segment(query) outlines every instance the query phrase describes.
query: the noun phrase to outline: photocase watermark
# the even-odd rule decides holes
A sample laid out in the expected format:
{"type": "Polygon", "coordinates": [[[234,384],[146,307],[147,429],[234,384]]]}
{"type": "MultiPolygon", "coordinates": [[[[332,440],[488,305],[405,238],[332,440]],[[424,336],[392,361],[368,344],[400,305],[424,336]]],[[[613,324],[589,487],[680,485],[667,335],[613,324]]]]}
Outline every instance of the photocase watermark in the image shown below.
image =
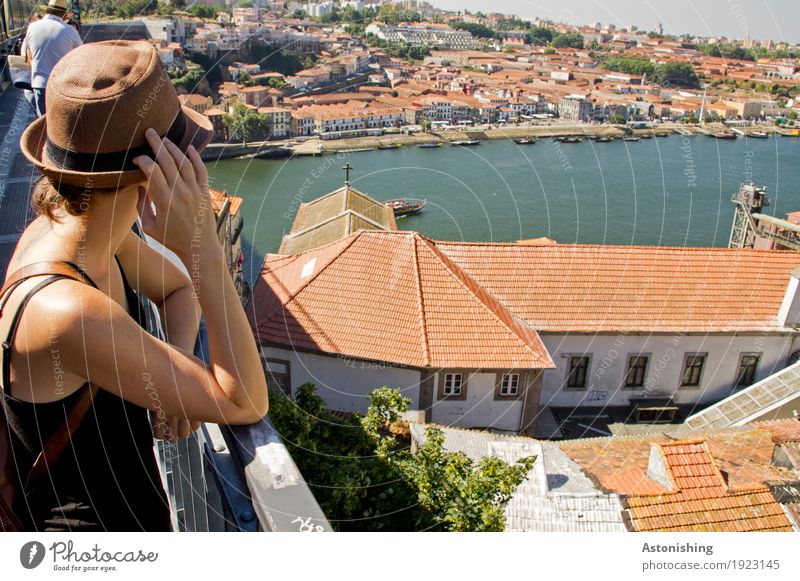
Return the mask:
{"type": "Polygon", "coordinates": [[[59,346],[58,327],[56,321],[59,316],[55,313],[49,313],[49,329],[48,342],[50,349],[54,380],[55,389],[54,391],[56,395],[60,396],[64,395],[64,371],[62,367],[60,350],[59,346]]]}
{"type": "Polygon", "coordinates": [[[169,424],[166,413],[162,408],[162,404],[154,384],[151,374],[145,371],[142,375],[145,390],[152,401],[152,410],[156,417],[153,426],[154,432],[158,429],[163,429],[165,437],[169,438],[172,433],[169,424]]]}
{"type": "Polygon", "coordinates": [[[45,546],[41,543],[37,541],[30,541],[23,545],[20,551],[20,564],[26,569],[34,569],[40,565],[44,559],[46,554],[45,546]]]}
{"type": "Polygon", "coordinates": [[[207,214],[209,211],[209,201],[208,191],[201,197],[194,220],[195,227],[190,244],[191,253],[190,268],[190,275],[193,289],[192,298],[197,299],[199,298],[200,281],[202,277],[201,268],[201,249],[204,231],[208,227],[205,223],[207,214]]]}
{"type": "Polygon", "coordinates": [[[54,571],[67,572],[109,572],[118,570],[118,565],[138,563],[144,564],[157,562],[160,553],[141,549],[129,550],[106,550],[96,543],[87,549],[76,549],[74,542],[70,540],[65,542],[61,541],[54,542],[47,549],[43,543],[36,541],[27,542],[20,548],[20,563],[23,568],[30,570],[40,566],[48,555],[52,558],[52,567],[54,571]]]}
{"type": "Polygon", "coordinates": [[[682,144],[680,149],[682,158],[685,162],[683,173],[687,180],[687,189],[691,190],[695,188],[698,178],[690,140],[689,137],[684,135],[682,138],[682,144]]]}

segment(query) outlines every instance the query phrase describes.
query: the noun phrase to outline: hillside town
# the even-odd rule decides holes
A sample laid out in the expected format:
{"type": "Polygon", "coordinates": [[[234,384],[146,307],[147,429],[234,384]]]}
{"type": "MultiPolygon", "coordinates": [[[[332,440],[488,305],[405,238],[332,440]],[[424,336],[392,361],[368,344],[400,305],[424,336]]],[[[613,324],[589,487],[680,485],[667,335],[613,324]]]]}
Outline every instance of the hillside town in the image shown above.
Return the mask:
{"type": "MultiPolygon", "coordinates": [[[[577,24],[566,12],[561,19],[526,19],[510,14],[448,11],[419,0],[102,0],[69,3],[85,44],[136,47],[162,79],[176,110],[207,121],[204,170],[196,147],[187,145],[197,200],[207,193],[225,277],[231,275],[236,300],[226,304],[225,319],[211,320],[203,312],[193,351],[204,370],[218,368],[219,328],[242,314],[238,336],[254,341],[250,370],[269,390],[269,413],[228,424],[227,418],[204,422],[169,442],[155,442],[159,470],[175,531],[800,532],[800,212],[767,214],[767,185],[754,183],[752,150],[745,154],[749,180],[722,195],[712,218],[734,214],[728,243],[564,240],[549,231],[525,236],[507,225],[507,238],[436,236],[413,220],[452,209],[434,200],[398,197],[406,185],[386,179],[388,191],[369,191],[359,179],[400,153],[474,153],[454,148],[298,159],[269,158],[416,146],[475,145],[484,139],[513,139],[513,145],[553,136],[559,153],[561,140],[633,141],[676,133],[679,137],[639,144],[687,142],[689,135],[757,141],[795,154],[800,134],[800,44],[753,38],[675,34],[656,23],[649,30],[603,23],[577,24]],[[298,187],[275,167],[305,162],[318,190],[298,187]],[[256,239],[258,228],[277,231],[274,247],[256,239]]],[[[19,128],[45,124],[9,79],[0,92],[0,268],[4,272],[33,215],[29,204],[34,165],[19,146],[19,128]]],[[[153,180],[139,181],[137,213],[131,212],[135,240],[171,262],[170,270],[195,282],[201,252],[188,259],[147,233],[144,224],[170,205],[149,204],[153,180]]],[[[166,338],[168,297],[157,303],[131,288],[155,338],[166,338]]],[[[691,164],[665,170],[686,178],[689,197],[677,186],[668,192],[682,213],[691,214],[697,176],[691,164]]],[[[186,169],[171,125],[159,137],[176,180],[186,169]]],[[[9,51],[18,50],[25,27],[6,31],[9,51]]],[[[459,226],[475,219],[453,195],[459,226]]],[[[477,203],[498,195],[473,184],[477,203]]],[[[621,206],[604,201],[614,229],[621,206]]],[[[87,80],[91,97],[110,77],[87,80]]],[[[597,188],[568,176],[577,198],[579,188],[597,188]]],[[[609,183],[646,204],[646,195],[609,183]]],[[[496,171],[505,180],[515,159],[496,171]]],[[[703,144],[740,146],[750,141],[703,144]]]]}
{"type": "Polygon", "coordinates": [[[770,128],[792,130],[800,108],[795,99],[800,72],[797,47],[768,40],[687,37],[665,34],[662,27],[649,31],[600,24],[576,25],[542,20],[524,21],[509,15],[442,11],[424,2],[354,1],[307,3],[256,0],[231,6],[197,1],[189,12],[174,9],[169,15],[148,14],[132,20],[93,21],[89,36],[98,39],[124,27],[127,37],[144,37],[156,45],[186,105],[212,118],[217,142],[356,137],[482,126],[492,128],[570,124],[600,125],[724,122],[743,125],[762,122],[770,128]]]}

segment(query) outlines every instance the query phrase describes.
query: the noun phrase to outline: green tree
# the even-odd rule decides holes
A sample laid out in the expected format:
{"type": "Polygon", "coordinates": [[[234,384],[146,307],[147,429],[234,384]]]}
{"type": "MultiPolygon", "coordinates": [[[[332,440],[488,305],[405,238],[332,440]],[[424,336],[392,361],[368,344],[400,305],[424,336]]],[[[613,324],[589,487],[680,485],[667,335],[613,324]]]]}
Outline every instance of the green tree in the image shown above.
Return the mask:
{"type": "Polygon", "coordinates": [[[619,114],[614,114],[610,116],[609,121],[610,124],[625,125],[626,121],[624,116],[619,114]]]}
{"type": "Polygon", "coordinates": [[[482,24],[462,21],[458,21],[456,22],[451,22],[450,26],[457,30],[463,30],[469,32],[473,37],[480,38],[485,38],[489,39],[498,37],[497,33],[489,27],[482,24]]]}
{"type": "Polygon", "coordinates": [[[475,463],[463,454],[445,451],[441,430],[428,430],[425,442],[415,454],[410,451],[400,415],[411,403],[397,389],[381,388],[371,392],[368,412],[362,417],[355,413],[343,421],[325,411],[323,402],[310,383],[298,388],[294,401],[281,393],[270,393],[270,417],[325,513],[340,530],[430,530],[455,531],[504,530],[503,509],[532,466],[535,458],[527,458],[511,466],[496,458],[487,458],[475,463]]]}
{"type": "Polygon", "coordinates": [[[557,35],[551,40],[551,45],[556,48],[577,48],[579,49],[584,47],[584,40],[583,35],[576,33],[566,33],[557,35]]]}
{"type": "Polygon", "coordinates": [[[423,119],[420,124],[421,128],[423,132],[430,132],[432,127],[432,123],[431,120],[427,119],[423,119]]]}
{"type": "Polygon", "coordinates": [[[417,495],[426,529],[435,529],[451,531],[503,531],[505,524],[503,509],[534,464],[535,457],[524,458],[512,466],[495,457],[483,458],[476,464],[462,452],[449,452],[444,449],[444,433],[438,428],[427,428],[424,442],[413,455],[407,450],[398,450],[390,429],[397,421],[401,412],[407,411],[412,400],[402,396],[398,389],[380,388],[370,393],[370,408],[362,421],[365,431],[376,443],[376,453],[399,471],[417,495]]]}
{"type": "Polygon", "coordinates": [[[550,43],[553,38],[553,34],[551,30],[547,28],[541,27],[535,27],[531,28],[529,33],[531,37],[533,43],[541,45],[550,43]]]}
{"type": "Polygon", "coordinates": [[[267,116],[241,103],[235,103],[233,107],[232,113],[223,117],[223,122],[230,130],[234,134],[241,139],[243,144],[247,146],[247,142],[266,138],[269,132],[269,122],[267,116]]]}

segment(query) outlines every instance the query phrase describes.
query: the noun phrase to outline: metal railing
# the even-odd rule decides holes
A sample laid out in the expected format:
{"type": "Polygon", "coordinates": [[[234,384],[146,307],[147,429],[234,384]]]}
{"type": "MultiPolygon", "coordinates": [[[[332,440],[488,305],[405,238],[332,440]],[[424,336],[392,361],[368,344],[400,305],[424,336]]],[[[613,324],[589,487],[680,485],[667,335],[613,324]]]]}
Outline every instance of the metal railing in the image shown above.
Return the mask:
{"type": "MultiPolygon", "coordinates": [[[[172,514],[173,530],[183,532],[229,531],[308,532],[321,532],[333,530],[276,430],[268,418],[248,426],[227,426],[205,423],[197,433],[176,442],[155,440],[156,453],[172,514]]],[[[148,330],[163,340],[165,336],[157,307],[151,301],[147,301],[145,312],[148,330]]],[[[206,324],[201,322],[194,354],[205,363],[210,362],[206,324]]],[[[133,230],[144,239],[138,223],[133,230]]]]}

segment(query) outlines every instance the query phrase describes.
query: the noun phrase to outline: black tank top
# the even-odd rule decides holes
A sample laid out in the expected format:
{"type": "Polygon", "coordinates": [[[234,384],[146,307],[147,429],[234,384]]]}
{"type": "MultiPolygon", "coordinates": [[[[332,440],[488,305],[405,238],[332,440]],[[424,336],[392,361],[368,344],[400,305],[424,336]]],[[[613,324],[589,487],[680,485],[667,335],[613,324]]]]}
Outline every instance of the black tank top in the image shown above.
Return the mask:
{"type": "MultiPolygon", "coordinates": [[[[47,473],[25,491],[15,509],[31,529],[39,531],[171,531],[169,506],[154,455],[152,431],[146,410],[104,390],[99,390],[88,412],[67,446],[47,473]]],[[[55,402],[34,404],[13,398],[9,392],[9,386],[3,386],[3,402],[11,434],[12,449],[20,467],[29,467],[55,430],[64,423],[67,414],[82,391],[89,388],[86,384],[70,396],[55,402]]],[[[144,311],[138,296],[130,286],[118,261],[131,316],[144,328],[144,311]]]]}

